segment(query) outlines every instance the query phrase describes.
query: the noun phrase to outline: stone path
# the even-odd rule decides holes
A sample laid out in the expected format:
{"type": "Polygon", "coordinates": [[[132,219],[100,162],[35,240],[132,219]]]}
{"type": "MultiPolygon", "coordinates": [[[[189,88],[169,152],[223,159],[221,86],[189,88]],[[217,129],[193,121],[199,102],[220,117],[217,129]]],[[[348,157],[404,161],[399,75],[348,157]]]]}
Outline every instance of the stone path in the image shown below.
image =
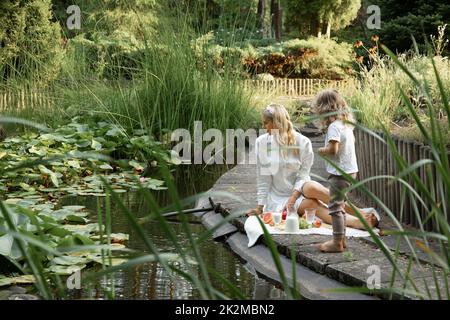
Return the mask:
{"type": "MultiPolygon", "coordinates": [[[[371,238],[349,238],[347,252],[341,253],[322,253],[314,245],[330,238],[322,235],[273,235],[273,239],[282,258],[283,265],[287,275],[291,274],[291,259],[296,259],[298,285],[303,296],[310,299],[372,299],[377,297],[356,293],[330,293],[322,290],[333,288],[345,288],[349,286],[366,287],[370,268],[378,265],[380,272],[381,288],[388,288],[394,272],[392,265],[380,249],[376,246],[371,238]]],[[[217,239],[225,241],[236,254],[249,263],[263,276],[276,282],[280,282],[279,276],[263,237],[258,242],[253,248],[247,248],[248,240],[244,230],[245,211],[256,206],[256,165],[240,164],[223,175],[215,184],[208,193],[216,202],[220,202],[232,213],[243,213],[240,217],[233,219],[217,230],[214,234],[217,239]]],[[[427,254],[421,253],[421,263],[410,262],[409,256],[410,250],[404,240],[401,244],[397,263],[403,274],[409,268],[411,276],[419,292],[426,293],[428,288],[433,298],[438,298],[440,294],[446,298],[445,280],[441,271],[435,267],[435,275],[439,280],[439,289],[434,286],[432,265],[426,262],[431,260],[427,254]]],[[[223,220],[224,216],[212,212],[202,215],[202,221],[207,228],[211,228],[223,220]]],[[[312,174],[326,178],[323,160],[316,154],[312,174]]],[[[380,237],[390,249],[395,249],[397,240],[394,236],[380,237]]],[[[311,137],[315,152],[323,143],[323,137],[311,137]]],[[[393,294],[392,298],[418,299],[418,294],[410,292],[403,297],[398,294],[393,294]]],[[[403,282],[396,271],[394,284],[394,288],[402,288],[403,282]]],[[[206,206],[206,200],[201,200],[197,206],[206,206]]],[[[378,294],[382,298],[388,298],[388,294],[378,294]]],[[[389,225],[385,216],[383,224],[389,225]]],[[[293,276],[289,277],[292,286],[293,276]]],[[[450,283],[450,276],[446,279],[450,283]]],[[[319,180],[313,176],[313,180],[319,180]]]]}

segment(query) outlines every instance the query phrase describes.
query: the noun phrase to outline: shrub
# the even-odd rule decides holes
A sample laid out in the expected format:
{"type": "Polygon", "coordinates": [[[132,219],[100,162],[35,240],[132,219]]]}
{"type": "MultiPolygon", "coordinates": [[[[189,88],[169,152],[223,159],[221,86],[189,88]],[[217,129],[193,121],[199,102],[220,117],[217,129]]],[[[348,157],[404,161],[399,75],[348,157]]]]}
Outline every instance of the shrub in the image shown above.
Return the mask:
{"type": "Polygon", "coordinates": [[[109,0],[100,2],[94,1],[79,0],[74,3],[83,7],[82,30],[66,30],[65,22],[67,17],[63,10],[64,4],[60,3],[56,8],[57,16],[68,40],[67,44],[68,56],[65,60],[65,71],[69,72],[72,77],[76,71],[78,77],[93,76],[103,79],[129,79],[133,77],[139,65],[138,61],[142,58],[142,51],[146,43],[155,33],[155,27],[158,22],[157,9],[153,0],[117,1],[109,0]]]}
{"type": "Polygon", "coordinates": [[[351,45],[344,43],[339,44],[333,40],[327,39],[311,38],[307,40],[303,40],[295,39],[267,46],[259,47],[255,47],[248,41],[230,48],[215,44],[214,38],[211,34],[208,36],[203,36],[195,41],[195,47],[197,51],[197,56],[204,60],[213,62],[217,68],[221,69],[225,67],[227,62],[235,63],[239,63],[249,75],[261,73],[270,73],[275,76],[296,78],[300,77],[309,78],[314,78],[333,79],[338,80],[346,78],[352,73],[351,68],[352,64],[351,45]]]}
{"type": "Polygon", "coordinates": [[[30,79],[34,81],[48,82],[54,79],[58,74],[62,57],[62,50],[60,40],[60,28],[58,24],[51,21],[51,5],[50,0],[32,0],[24,2],[20,1],[7,0],[0,3],[0,41],[2,49],[0,52],[0,74],[3,80],[8,80],[17,77],[30,79]]]}

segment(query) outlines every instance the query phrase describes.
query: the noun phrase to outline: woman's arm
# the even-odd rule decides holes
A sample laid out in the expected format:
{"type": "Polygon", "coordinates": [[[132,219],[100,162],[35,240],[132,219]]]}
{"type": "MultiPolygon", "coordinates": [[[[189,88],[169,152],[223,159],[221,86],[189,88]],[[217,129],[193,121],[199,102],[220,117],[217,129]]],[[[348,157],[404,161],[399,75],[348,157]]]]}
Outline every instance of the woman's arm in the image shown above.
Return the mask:
{"type": "Polygon", "coordinates": [[[311,181],[310,175],[310,171],[313,164],[314,158],[314,154],[311,141],[307,138],[305,142],[300,145],[300,161],[301,165],[300,169],[297,174],[295,183],[294,190],[301,193],[302,187],[305,182],[311,181]]]}
{"type": "MultiPolygon", "coordinates": [[[[258,206],[262,206],[266,205],[269,191],[272,181],[272,176],[270,172],[267,168],[262,168],[261,157],[261,152],[267,152],[267,150],[262,150],[258,142],[255,146],[256,157],[257,191],[257,200],[258,206]]],[[[262,147],[267,149],[267,145],[262,147]]]]}
{"type": "Polygon", "coordinates": [[[311,181],[310,175],[310,171],[313,164],[314,158],[314,154],[311,141],[307,138],[299,144],[300,149],[299,152],[300,161],[301,165],[299,170],[296,176],[293,193],[287,202],[286,206],[293,205],[300,196],[302,192],[302,187],[306,182],[311,181]]]}
{"type": "Polygon", "coordinates": [[[256,209],[252,209],[247,212],[247,214],[261,214],[264,206],[267,202],[268,193],[272,182],[272,176],[268,170],[263,170],[260,155],[261,149],[259,145],[259,141],[255,144],[256,162],[256,169],[257,191],[257,205],[256,209]]]}

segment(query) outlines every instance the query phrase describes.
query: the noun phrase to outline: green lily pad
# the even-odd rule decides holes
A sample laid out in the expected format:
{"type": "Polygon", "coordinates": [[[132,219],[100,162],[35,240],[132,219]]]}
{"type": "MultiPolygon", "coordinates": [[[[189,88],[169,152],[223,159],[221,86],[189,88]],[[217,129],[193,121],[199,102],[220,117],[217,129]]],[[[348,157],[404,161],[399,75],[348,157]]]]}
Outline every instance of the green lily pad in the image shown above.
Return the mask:
{"type": "Polygon", "coordinates": [[[99,168],[105,170],[113,170],[114,168],[108,164],[102,164],[104,165],[100,165],[99,168]]]}
{"type": "Polygon", "coordinates": [[[100,264],[107,266],[117,266],[122,264],[128,261],[128,259],[120,258],[113,258],[112,257],[111,262],[108,257],[104,257],[103,260],[101,256],[97,256],[93,259],[92,260],[100,264]]]}
{"type": "Polygon", "coordinates": [[[0,287],[4,286],[8,286],[20,284],[31,284],[35,282],[35,279],[33,275],[21,275],[23,276],[11,277],[4,277],[0,276],[0,287]]]}
{"type": "Polygon", "coordinates": [[[68,266],[73,265],[78,265],[87,264],[89,261],[89,259],[82,257],[78,257],[66,255],[58,257],[55,257],[51,262],[57,265],[64,265],[68,266]]]}
{"type": "Polygon", "coordinates": [[[80,264],[78,265],[67,265],[69,266],[61,265],[53,265],[48,268],[49,271],[56,274],[61,275],[71,275],[78,271],[79,271],[85,268],[86,266],[86,264],[80,264]]]}

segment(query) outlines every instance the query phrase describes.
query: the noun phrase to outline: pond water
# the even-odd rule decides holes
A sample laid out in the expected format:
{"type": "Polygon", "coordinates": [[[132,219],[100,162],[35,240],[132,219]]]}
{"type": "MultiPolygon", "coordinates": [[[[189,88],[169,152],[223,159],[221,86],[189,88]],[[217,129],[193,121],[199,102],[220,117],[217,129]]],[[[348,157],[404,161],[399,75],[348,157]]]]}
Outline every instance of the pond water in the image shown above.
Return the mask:
{"type": "MultiPolygon", "coordinates": [[[[116,272],[114,276],[114,285],[115,299],[198,299],[202,297],[192,284],[178,275],[171,274],[157,263],[149,263],[124,271],[116,272]]],[[[285,297],[284,292],[265,280],[257,276],[252,267],[243,262],[221,243],[216,242],[211,239],[202,243],[200,249],[202,257],[208,266],[212,267],[221,275],[227,279],[249,299],[277,299],[285,297]]],[[[219,166],[197,167],[179,167],[174,175],[180,198],[184,198],[188,196],[208,190],[227,168],[219,166]]],[[[145,251],[145,244],[130,226],[126,217],[113,202],[112,209],[111,225],[113,233],[128,233],[130,237],[126,244],[129,248],[145,251]]],[[[149,222],[144,225],[145,231],[161,252],[170,252],[174,250],[173,243],[167,239],[157,222],[149,222]]],[[[137,217],[142,217],[150,212],[144,199],[137,192],[121,194],[124,202],[137,217]]],[[[74,298],[105,298],[104,289],[107,284],[107,280],[103,279],[86,288],[82,286],[81,290],[71,290],[70,296],[74,298]]],[[[91,197],[69,197],[62,201],[63,205],[73,204],[84,205],[93,212],[92,220],[96,220],[94,212],[97,212],[98,199],[91,197]]],[[[169,223],[177,237],[178,243],[183,247],[187,247],[189,243],[181,223],[175,219],[169,223]]],[[[189,225],[195,238],[207,230],[196,217],[189,215],[189,225]]],[[[171,202],[166,191],[153,192],[160,206],[165,206],[171,202]]],[[[212,277],[211,282],[216,289],[228,295],[232,293],[221,281],[216,280],[212,277]]],[[[196,275],[200,274],[199,268],[194,266],[193,271],[196,275]]]]}

